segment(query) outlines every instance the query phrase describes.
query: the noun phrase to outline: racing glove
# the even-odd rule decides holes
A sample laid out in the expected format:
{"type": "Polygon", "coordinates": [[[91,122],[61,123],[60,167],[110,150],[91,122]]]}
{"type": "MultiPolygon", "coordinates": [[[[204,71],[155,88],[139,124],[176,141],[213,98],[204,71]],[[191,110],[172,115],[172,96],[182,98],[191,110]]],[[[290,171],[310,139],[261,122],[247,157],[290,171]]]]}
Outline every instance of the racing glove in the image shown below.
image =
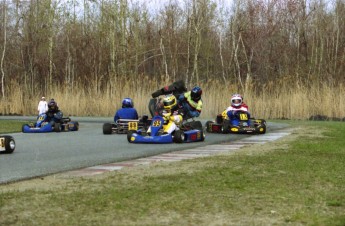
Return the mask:
{"type": "Polygon", "coordinates": [[[164,120],[169,120],[170,116],[171,116],[171,112],[163,111],[162,114],[164,120]]]}
{"type": "Polygon", "coordinates": [[[57,120],[61,120],[63,117],[63,113],[60,111],[54,114],[54,118],[57,120]]]}
{"type": "Polygon", "coordinates": [[[230,109],[227,113],[227,115],[230,119],[234,117],[235,115],[235,111],[231,110],[230,109]]]}

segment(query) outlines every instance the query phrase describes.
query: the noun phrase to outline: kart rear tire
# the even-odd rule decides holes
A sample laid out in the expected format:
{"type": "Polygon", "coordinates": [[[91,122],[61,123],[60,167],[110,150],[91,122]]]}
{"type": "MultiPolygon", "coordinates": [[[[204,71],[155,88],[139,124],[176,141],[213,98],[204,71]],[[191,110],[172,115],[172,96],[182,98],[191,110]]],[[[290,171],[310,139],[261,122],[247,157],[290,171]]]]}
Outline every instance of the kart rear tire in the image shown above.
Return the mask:
{"type": "Polygon", "coordinates": [[[183,131],[182,130],[178,130],[174,132],[173,141],[176,143],[183,143],[185,139],[185,135],[183,131]]]}
{"type": "Polygon", "coordinates": [[[211,121],[207,121],[205,125],[207,133],[208,132],[212,132],[211,125],[213,122],[211,121]]]}
{"type": "Polygon", "coordinates": [[[204,141],[206,136],[205,137],[205,132],[203,131],[201,131],[201,141],[204,141]]]}
{"type": "Polygon", "coordinates": [[[4,138],[5,142],[5,151],[1,153],[8,154],[10,154],[14,152],[16,144],[15,146],[15,143],[14,138],[11,136],[1,136],[4,138]]]}
{"type": "Polygon", "coordinates": [[[133,134],[137,132],[138,131],[133,130],[129,130],[127,134],[127,141],[130,143],[132,143],[132,139],[131,139],[133,134]]]}
{"type": "Polygon", "coordinates": [[[112,134],[112,124],[110,123],[104,123],[103,126],[103,134],[112,134]]]}
{"type": "Polygon", "coordinates": [[[78,131],[79,129],[79,122],[75,122],[75,131],[78,131]]]}
{"type": "Polygon", "coordinates": [[[53,130],[55,132],[61,132],[61,124],[59,123],[54,123],[53,130]]]}
{"type": "Polygon", "coordinates": [[[203,130],[203,127],[201,122],[199,121],[190,121],[192,122],[187,122],[183,124],[183,128],[184,127],[188,130],[196,129],[199,130],[203,130]]]}

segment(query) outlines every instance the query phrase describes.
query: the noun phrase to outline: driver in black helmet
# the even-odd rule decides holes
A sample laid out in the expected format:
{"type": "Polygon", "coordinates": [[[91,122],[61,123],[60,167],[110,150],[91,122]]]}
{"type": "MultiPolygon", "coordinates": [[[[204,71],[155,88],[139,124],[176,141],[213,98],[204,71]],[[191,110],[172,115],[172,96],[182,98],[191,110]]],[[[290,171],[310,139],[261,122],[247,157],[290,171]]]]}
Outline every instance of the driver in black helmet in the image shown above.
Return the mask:
{"type": "Polygon", "coordinates": [[[48,104],[48,109],[46,113],[47,117],[47,122],[48,122],[53,126],[56,122],[60,122],[63,117],[63,114],[59,109],[56,102],[53,100],[51,100],[48,104]]]}
{"type": "Polygon", "coordinates": [[[202,107],[202,101],[201,97],[202,93],[202,89],[198,86],[195,86],[192,90],[183,94],[179,96],[179,105],[183,105],[182,106],[185,112],[186,116],[191,117],[199,117],[202,107]]]}

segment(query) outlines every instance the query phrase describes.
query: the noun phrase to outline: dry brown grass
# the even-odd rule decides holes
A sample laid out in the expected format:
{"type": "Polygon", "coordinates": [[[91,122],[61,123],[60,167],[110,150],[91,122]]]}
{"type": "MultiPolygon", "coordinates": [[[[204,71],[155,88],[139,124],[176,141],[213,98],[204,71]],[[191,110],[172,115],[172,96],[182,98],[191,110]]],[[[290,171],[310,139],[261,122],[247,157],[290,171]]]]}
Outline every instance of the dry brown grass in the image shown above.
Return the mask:
{"type": "MultiPolygon", "coordinates": [[[[318,82],[311,83],[307,86],[297,82],[293,84],[289,81],[277,83],[270,83],[259,90],[252,85],[248,85],[244,93],[239,90],[237,85],[229,83],[225,84],[220,81],[212,80],[205,83],[198,84],[203,88],[203,97],[204,105],[201,118],[213,118],[228,106],[230,97],[232,93],[242,93],[251,112],[254,117],[267,119],[278,118],[305,119],[317,114],[325,115],[331,117],[345,117],[345,89],[343,84],[330,85],[325,83],[321,84],[318,82]]],[[[84,89],[76,84],[72,87],[68,86],[52,88],[50,92],[29,95],[15,83],[10,83],[8,90],[8,95],[6,100],[0,100],[0,112],[5,114],[14,113],[26,115],[35,115],[38,102],[42,94],[48,98],[54,98],[58,103],[65,115],[82,116],[112,116],[116,110],[121,106],[121,100],[125,97],[131,97],[134,101],[139,114],[148,114],[148,101],[151,97],[151,93],[164,85],[152,82],[147,76],[141,79],[133,80],[128,82],[124,79],[119,79],[109,82],[106,87],[101,89],[95,84],[91,84],[92,89],[84,89]]],[[[165,85],[172,82],[167,81],[165,85]]]]}

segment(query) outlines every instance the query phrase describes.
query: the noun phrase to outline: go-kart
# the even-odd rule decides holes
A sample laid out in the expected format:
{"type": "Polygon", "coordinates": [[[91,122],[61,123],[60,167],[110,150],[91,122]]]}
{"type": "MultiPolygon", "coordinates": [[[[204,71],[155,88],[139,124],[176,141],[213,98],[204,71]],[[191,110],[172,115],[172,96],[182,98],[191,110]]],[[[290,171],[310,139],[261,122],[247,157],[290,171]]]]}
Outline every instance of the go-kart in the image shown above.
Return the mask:
{"type": "Polygon", "coordinates": [[[15,149],[15,142],[13,137],[11,136],[5,135],[1,135],[0,138],[0,155],[1,153],[8,154],[13,153],[15,149]]]}
{"type": "Polygon", "coordinates": [[[166,134],[163,132],[164,118],[159,115],[152,117],[151,126],[151,133],[147,133],[146,131],[142,130],[130,130],[127,135],[127,139],[129,143],[174,143],[172,142],[178,143],[191,142],[204,141],[205,135],[203,131],[201,122],[199,121],[186,122],[182,124],[179,128],[170,134],[166,134]]]}
{"type": "Polygon", "coordinates": [[[120,119],[115,123],[104,123],[103,126],[103,134],[114,134],[112,133],[121,134],[127,134],[129,130],[135,131],[141,129],[147,129],[147,125],[149,125],[149,120],[147,115],[145,115],[140,119],[136,120],[132,119],[120,119]]]}
{"type": "Polygon", "coordinates": [[[215,121],[207,121],[205,127],[206,127],[206,131],[210,133],[226,133],[249,134],[262,134],[266,133],[266,122],[264,119],[260,119],[250,118],[248,112],[242,111],[237,111],[235,114],[235,118],[231,120],[229,120],[227,116],[225,110],[222,114],[218,114],[215,121]]]}
{"type": "Polygon", "coordinates": [[[71,120],[69,117],[62,118],[56,122],[52,124],[47,121],[47,114],[43,113],[43,114],[39,115],[36,122],[35,123],[25,124],[22,127],[22,132],[25,133],[39,133],[52,132],[73,131],[78,131],[79,129],[79,123],[71,120]]]}
{"type": "Polygon", "coordinates": [[[152,93],[152,98],[150,99],[148,107],[151,115],[153,117],[157,115],[160,115],[162,110],[164,110],[163,107],[160,96],[169,94],[173,94],[178,100],[178,97],[182,94],[187,91],[187,89],[183,80],[178,80],[180,81],[177,81],[168,86],[166,86],[152,93]]]}

